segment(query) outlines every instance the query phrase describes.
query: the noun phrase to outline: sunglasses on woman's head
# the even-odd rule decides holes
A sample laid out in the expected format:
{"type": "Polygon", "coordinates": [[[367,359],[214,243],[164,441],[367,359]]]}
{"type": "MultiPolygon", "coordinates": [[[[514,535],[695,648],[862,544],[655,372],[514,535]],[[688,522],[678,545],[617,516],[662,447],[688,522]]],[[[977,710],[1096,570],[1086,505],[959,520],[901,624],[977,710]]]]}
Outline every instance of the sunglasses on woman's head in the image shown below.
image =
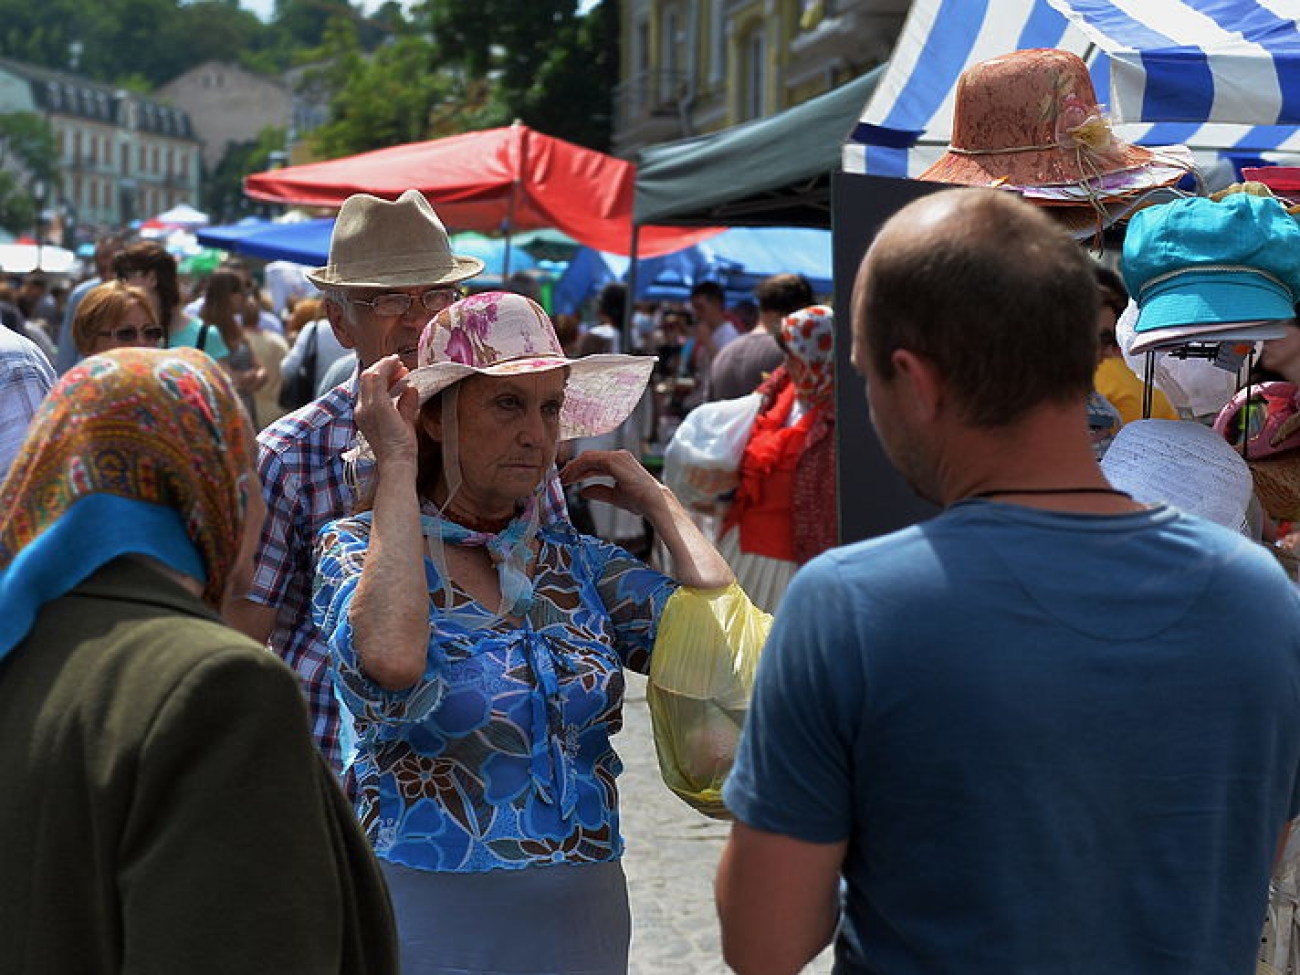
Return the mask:
{"type": "Polygon", "coordinates": [[[97,333],[100,338],[112,338],[121,343],[131,343],[139,341],[142,337],[144,341],[157,345],[164,336],[164,330],[158,326],[147,326],[141,327],[123,326],[112,330],[97,333]]]}

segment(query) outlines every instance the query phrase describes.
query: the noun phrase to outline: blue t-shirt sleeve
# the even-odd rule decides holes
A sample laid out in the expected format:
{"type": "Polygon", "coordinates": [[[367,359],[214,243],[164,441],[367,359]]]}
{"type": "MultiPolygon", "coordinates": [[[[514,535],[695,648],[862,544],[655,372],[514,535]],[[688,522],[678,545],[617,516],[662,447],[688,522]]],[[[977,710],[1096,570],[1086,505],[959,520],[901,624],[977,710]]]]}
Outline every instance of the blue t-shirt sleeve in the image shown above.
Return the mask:
{"type": "Polygon", "coordinates": [[[792,580],[758,665],[755,689],[733,769],[724,786],[724,801],[731,812],[748,826],[810,842],[829,843],[848,839],[853,821],[853,752],[866,699],[862,662],[864,650],[859,645],[851,609],[838,582],[835,564],[823,557],[809,564],[792,580]]]}

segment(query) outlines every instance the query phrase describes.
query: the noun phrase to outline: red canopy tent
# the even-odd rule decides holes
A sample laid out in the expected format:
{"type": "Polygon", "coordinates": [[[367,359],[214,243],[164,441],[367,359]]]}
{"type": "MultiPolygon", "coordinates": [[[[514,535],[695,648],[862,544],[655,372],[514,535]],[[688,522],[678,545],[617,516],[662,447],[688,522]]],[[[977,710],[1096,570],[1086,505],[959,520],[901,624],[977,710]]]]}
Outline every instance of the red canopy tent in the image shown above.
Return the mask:
{"type": "Polygon", "coordinates": [[[304,205],[335,207],[358,191],[393,200],[410,187],[423,191],[448,227],[486,232],[556,228],[596,250],[647,257],[673,252],[715,235],[717,228],[640,227],[634,247],[632,222],[635,170],[633,163],[547,136],[519,123],[510,126],[377,150],[349,157],[254,174],[244,178],[245,194],[256,199],[304,205]]]}

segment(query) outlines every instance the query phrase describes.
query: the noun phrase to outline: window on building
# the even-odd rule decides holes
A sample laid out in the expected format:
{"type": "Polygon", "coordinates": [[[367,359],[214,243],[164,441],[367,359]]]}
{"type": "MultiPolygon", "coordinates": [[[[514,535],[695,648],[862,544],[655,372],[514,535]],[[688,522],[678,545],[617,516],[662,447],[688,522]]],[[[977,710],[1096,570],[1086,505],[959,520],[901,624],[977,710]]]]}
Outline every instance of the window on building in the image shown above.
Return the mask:
{"type": "Polygon", "coordinates": [[[660,103],[671,103],[676,100],[678,79],[680,69],[679,50],[680,14],[676,6],[669,6],[662,11],[659,66],[660,70],[658,97],[660,103]]]}
{"type": "Polygon", "coordinates": [[[710,59],[709,79],[713,86],[717,87],[721,85],[726,73],[726,41],[725,0],[710,0],[710,59]]]}
{"type": "Polygon", "coordinates": [[[119,148],[119,163],[122,176],[129,176],[129,145],[123,142],[119,148]]]}
{"type": "Polygon", "coordinates": [[[758,27],[744,41],[743,74],[741,90],[740,118],[744,120],[762,117],[764,113],[764,89],[766,50],[764,31],[758,27]]]}
{"type": "Polygon", "coordinates": [[[649,80],[650,64],[650,26],[648,20],[643,17],[636,22],[633,32],[633,53],[632,57],[634,90],[631,108],[635,113],[644,110],[647,93],[646,84],[649,80]]]}

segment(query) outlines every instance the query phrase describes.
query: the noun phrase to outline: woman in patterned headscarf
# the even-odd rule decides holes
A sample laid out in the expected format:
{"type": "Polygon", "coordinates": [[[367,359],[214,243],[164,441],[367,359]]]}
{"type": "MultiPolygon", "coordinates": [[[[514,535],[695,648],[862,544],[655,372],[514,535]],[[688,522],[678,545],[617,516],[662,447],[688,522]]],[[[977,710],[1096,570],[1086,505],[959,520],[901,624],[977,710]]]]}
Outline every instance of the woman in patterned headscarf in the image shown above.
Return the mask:
{"type": "Polygon", "coordinates": [[[381,879],[344,798],[311,746],[301,693],[292,672],[262,648],[223,625],[216,611],[231,594],[241,592],[263,517],[250,424],[222,367],[195,349],[118,349],[74,366],[48,395],[0,491],[0,773],[6,791],[0,821],[0,971],[373,972],[395,971],[391,921],[381,879]]]}
{"type": "Polygon", "coordinates": [[[792,576],[800,565],[837,543],[834,440],[834,316],[829,306],[813,305],[783,318],[778,339],[786,354],[785,363],[757,391],[764,396],[740,465],[740,484],[720,530],[720,550],[755,605],[774,613],[792,576]]]}

